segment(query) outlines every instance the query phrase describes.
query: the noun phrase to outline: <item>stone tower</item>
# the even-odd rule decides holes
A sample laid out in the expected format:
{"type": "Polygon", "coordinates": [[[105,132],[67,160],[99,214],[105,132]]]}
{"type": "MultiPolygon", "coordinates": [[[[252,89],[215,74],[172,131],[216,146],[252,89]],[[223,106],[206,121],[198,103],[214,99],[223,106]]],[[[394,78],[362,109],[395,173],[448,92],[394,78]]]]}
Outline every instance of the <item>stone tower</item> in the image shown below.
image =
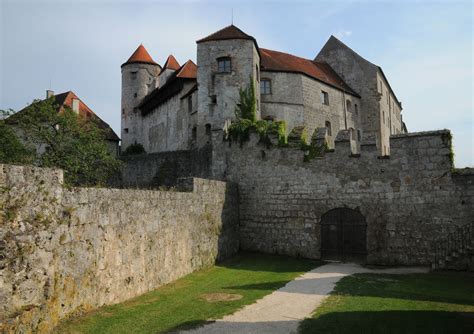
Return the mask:
{"type": "Polygon", "coordinates": [[[235,109],[239,101],[239,89],[249,87],[251,77],[256,91],[257,105],[257,119],[260,119],[260,86],[259,82],[260,72],[260,57],[256,40],[235,26],[231,25],[217,32],[197,41],[197,56],[198,70],[197,74],[198,88],[198,117],[197,140],[198,146],[208,141],[211,131],[222,130],[227,121],[235,118],[235,109]]]}
{"type": "Polygon", "coordinates": [[[121,116],[121,130],[122,150],[125,150],[130,144],[139,143],[143,144],[144,138],[141,137],[142,119],[140,112],[137,107],[145,96],[158,86],[158,77],[161,71],[161,66],[156,63],[151,57],[143,45],[140,45],[127,61],[121,66],[122,78],[121,116]]]}

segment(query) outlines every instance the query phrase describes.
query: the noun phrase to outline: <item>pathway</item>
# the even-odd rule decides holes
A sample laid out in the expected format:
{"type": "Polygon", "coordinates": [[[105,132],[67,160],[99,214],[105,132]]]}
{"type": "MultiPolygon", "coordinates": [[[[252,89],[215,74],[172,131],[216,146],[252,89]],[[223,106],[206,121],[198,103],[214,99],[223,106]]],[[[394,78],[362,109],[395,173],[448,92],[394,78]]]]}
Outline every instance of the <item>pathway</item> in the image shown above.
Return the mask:
{"type": "Polygon", "coordinates": [[[180,332],[185,334],[281,334],[297,333],[299,322],[310,315],[321,303],[333,289],[335,285],[342,277],[358,273],[375,273],[398,274],[421,273],[429,272],[427,268],[412,268],[369,269],[356,264],[340,263],[331,263],[316,268],[300,276],[279,289],[252,304],[245,307],[233,314],[225,317],[205,326],[192,330],[180,332]]]}

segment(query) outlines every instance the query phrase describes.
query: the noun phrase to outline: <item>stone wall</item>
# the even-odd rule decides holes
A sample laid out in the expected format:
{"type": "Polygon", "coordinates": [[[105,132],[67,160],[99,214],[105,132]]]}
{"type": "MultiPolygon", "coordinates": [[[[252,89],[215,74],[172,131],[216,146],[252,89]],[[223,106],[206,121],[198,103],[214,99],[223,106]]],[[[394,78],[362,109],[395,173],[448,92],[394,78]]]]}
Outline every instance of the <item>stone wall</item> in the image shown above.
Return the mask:
{"type": "Polygon", "coordinates": [[[453,176],[450,158],[450,134],[447,130],[391,136],[391,157],[380,158],[374,142],[361,145],[361,155],[351,155],[349,141],[336,142],[335,150],[305,163],[302,151],[296,148],[269,148],[256,144],[256,137],[242,148],[234,144],[226,153],[227,168],[224,174],[230,180],[239,184],[241,249],[320,259],[321,237],[321,216],[332,209],[346,207],[359,211],[367,220],[367,262],[375,264],[427,265],[432,259],[432,245],[460,225],[472,221],[474,209],[474,170],[468,170],[462,175],[453,176]]]}
{"type": "Polygon", "coordinates": [[[193,192],[173,192],[88,188],[65,189],[62,185],[63,171],[18,166],[0,165],[0,289],[0,332],[48,332],[62,319],[76,312],[90,310],[100,306],[120,302],[151,290],[201,268],[211,265],[217,260],[230,256],[238,250],[238,203],[235,186],[222,182],[197,179],[187,180],[186,184],[193,192]]]}
{"type": "Polygon", "coordinates": [[[121,178],[112,182],[116,186],[123,187],[154,188],[175,186],[178,178],[187,177],[201,177],[206,178],[210,176],[212,155],[210,146],[208,145],[200,149],[181,151],[153,153],[140,155],[122,156],[121,159],[125,162],[121,172],[121,178]]]}

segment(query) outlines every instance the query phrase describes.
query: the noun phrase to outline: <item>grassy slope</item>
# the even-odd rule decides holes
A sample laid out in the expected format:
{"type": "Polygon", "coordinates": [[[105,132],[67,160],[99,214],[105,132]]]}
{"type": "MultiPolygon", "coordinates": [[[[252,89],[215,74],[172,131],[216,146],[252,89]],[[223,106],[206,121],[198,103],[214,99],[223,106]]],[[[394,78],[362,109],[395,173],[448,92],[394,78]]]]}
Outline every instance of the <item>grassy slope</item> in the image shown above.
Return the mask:
{"type": "Polygon", "coordinates": [[[312,318],[304,320],[299,331],[304,334],[311,333],[349,333],[353,334],[362,333],[366,334],[373,333],[465,333],[473,334],[474,330],[474,275],[465,273],[433,273],[429,274],[399,275],[387,275],[361,274],[343,278],[337,285],[331,296],[317,309],[312,318]]]}
{"type": "Polygon", "coordinates": [[[56,330],[60,333],[157,333],[200,325],[211,319],[216,319],[231,313],[245,305],[250,304],[284,285],[300,274],[315,267],[319,264],[314,261],[277,256],[254,254],[242,254],[217,266],[191,274],[170,284],[161,287],[154,291],[120,304],[104,307],[83,317],[71,319],[56,330]],[[241,300],[209,303],[201,298],[202,294],[217,292],[239,294],[243,296],[241,300]]]}

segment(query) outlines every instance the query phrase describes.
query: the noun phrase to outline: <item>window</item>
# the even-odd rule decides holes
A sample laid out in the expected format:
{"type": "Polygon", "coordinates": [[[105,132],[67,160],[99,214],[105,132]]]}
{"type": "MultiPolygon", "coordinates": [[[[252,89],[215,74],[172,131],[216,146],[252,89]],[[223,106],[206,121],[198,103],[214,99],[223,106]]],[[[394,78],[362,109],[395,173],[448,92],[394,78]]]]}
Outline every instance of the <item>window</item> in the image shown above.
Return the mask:
{"type": "Polygon", "coordinates": [[[267,95],[272,93],[271,86],[271,80],[267,79],[262,79],[260,83],[260,91],[262,95],[267,95]]]}
{"type": "Polygon", "coordinates": [[[382,96],[383,94],[383,85],[381,80],[380,82],[380,92],[382,96]]]}
{"type": "Polygon", "coordinates": [[[321,102],[325,105],[329,105],[329,100],[328,93],[324,91],[321,91],[321,102]]]}
{"type": "Polygon", "coordinates": [[[211,134],[211,124],[206,124],[205,127],[205,132],[207,136],[210,136],[211,134]]]}
{"type": "Polygon", "coordinates": [[[325,126],[327,130],[327,134],[330,136],[332,136],[331,123],[328,121],[326,121],[325,124],[325,126]]]}
{"type": "Polygon", "coordinates": [[[188,106],[188,112],[192,112],[192,95],[191,95],[187,98],[188,106]]]}
{"type": "Polygon", "coordinates": [[[382,111],[382,120],[385,125],[385,113],[383,109],[382,111]]]}
{"type": "Polygon", "coordinates": [[[348,112],[352,112],[352,107],[351,102],[350,100],[346,100],[346,108],[348,112]]]}
{"type": "Polygon", "coordinates": [[[129,129],[128,128],[124,128],[124,132],[127,133],[129,132],[129,129]]]}
{"type": "Polygon", "coordinates": [[[361,132],[359,128],[357,131],[357,136],[359,143],[361,140],[361,132]]]}
{"type": "Polygon", "coordinates": [[[257,82],[261,81],[260,80],[259,69],[257,64],[256,67],[256,74],[257,82]]]}
{"type": "Polygon", "coordinates": [[[137,71],[132,71],[134,72],[130,72],[131,78],[133,80],[135,80],[137,77],[137,71]]]}
{"type": "Polygon", "coordinates": [[[197,128],[195,125],[192,129],[192,140],[195,141],[196,141],[197,137],[197,128]]]}
{"type": "Polygon", "coordinates": [[[134,98],[138,97],[137,96],[137,93],[134,93],[134,98]]]}
{"type": "Polygon", "coordinates": [[[230,57],[222,57],[224,58],[219,58],[217,59],[218,63],[218,72],[221,73],[230,73],[231,71],[231,61],[230,57]]]}
{"type": "Polygon", "coordinates": [[[354,111],[356,115],[358,112],[358,105],[356,104],[354,104],[354,111]]]}
{"type": "Polygon", "coordinates": [[[216,104],[217,103],[217,99],[216,95],[212,95],[211,98],[211,103],[216,104]]]}

